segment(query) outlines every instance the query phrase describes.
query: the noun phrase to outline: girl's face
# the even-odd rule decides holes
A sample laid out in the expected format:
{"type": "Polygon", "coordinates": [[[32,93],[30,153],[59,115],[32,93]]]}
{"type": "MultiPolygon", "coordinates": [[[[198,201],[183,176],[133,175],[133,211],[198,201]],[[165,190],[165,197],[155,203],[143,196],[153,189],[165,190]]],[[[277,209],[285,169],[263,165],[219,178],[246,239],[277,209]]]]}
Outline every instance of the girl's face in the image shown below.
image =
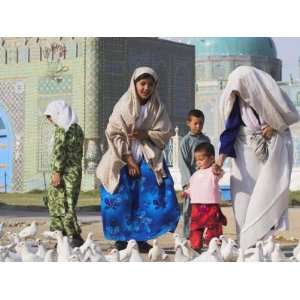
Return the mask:
{"type": "Polygon", "coordinates": [[[146,78],[140,80],[135,83],[136,91],[138,96],[140,100],[145,103],[149,98],[152,94],[154,90],[154,86],[155,84],[152,78],[146,78]]]}
{"type": "Polygon", "coordinates": [[[214,156],[210,155],[209,155],[204,151],[199,151],[201,152],[197,152],[193,155],[195,155],[195,162],[198,169],[204,169],[209,168],[213,164],[215,159],[214,156]]]}
{"type": "Polygon", "coordinates": [[[54,124],[54,123],[51,116],[48,115],[46,116],[49,122],[53,124],[54,124]]]}

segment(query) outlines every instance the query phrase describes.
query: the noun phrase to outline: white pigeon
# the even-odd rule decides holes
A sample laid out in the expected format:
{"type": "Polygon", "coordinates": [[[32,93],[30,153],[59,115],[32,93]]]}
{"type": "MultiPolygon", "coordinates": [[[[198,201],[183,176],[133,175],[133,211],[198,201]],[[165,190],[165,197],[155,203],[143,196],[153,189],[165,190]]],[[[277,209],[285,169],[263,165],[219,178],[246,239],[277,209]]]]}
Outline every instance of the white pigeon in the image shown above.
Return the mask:
{"type": "Polygon", "coordinates": [[[149,250],[148,255],[148,259],[152,262],[162,261],[166,260],[168,256],[165,252],[160,246],[158,240],[154,239],[156,240],[153,240],[153,247],[149,250]]]}
{"type": "Polygon", "coordinates": [[[124,249],[120,251],[119,250],[120,260],[122,262],[128,262],[130,257],[130,252],[128,248],[128,244],[127,247],[124,249]]]}
{"type": "Polygon", "coordinates": [[[274,241],[274,237],[272,234],[271,237],[270,235],[264,243],[263,241],[263,256],[268,260],[270,260],[271,254],[273,252],[275,245],[274,241]]]}
{"type": "Polygon", "coordinates": [[[214,239],[213,237],[209,243],[209,245],[207,251],[200,254],[199,256],[192,260],[192,262],[223,262],[223,260],[218,243],[219,245],[219,239],[215,237],[214,239]]]}
{"type": "Polygon", "coordinates": [[[297,257],[297,256],[300,251],[300,238],[298,244],[293,250],[293,256],[296,257],[297,257]]]}
{"type": "Polygon", "coordinates": [[[4,248],[1,252],[0,250],[0,262],[15,262],[15,260],[11,258],[8,254],[8,250],[4,250],[4,248]]]}
{"type": "Polygon", "coordinates": [[[128,241],[128,246],[130,255],[129,262],[142,262],[144,261],[139,251],[137,242],[133,239],[128,241]]]}
{"type": "Polygon", "coordinates": [[[120,262],[120,255],[118,250],[116,249],[112,249],[110,253],[108,254],[110,255],[105,256],[106,261],[113,262],[120,262]]]}
{"type": "Polygon", "coordinates": [[[8,253],[8,257],[12,260],[16,262],[21,262],[22,260],[21,256],[14,252],[10,251],[8,253]]]}
{"type": "Polygon", "coordinates": [[[281,246],[277,243],[275,243],[274,249],[272,253],[271,254],[271,261],[274,262],[283,262],[287,259],[286,258],[280,247],[281,246]]]}
{"type": "Polygon", "coordinates": [[[298,261],[299,263],[300,259],[300,251],[298,251],[297,255],[295,257],[296,261],[298,261]]]}
{"type": "Polygon", "coordinates": [[[29,249],[28,245],[23,241],[17,245],[20,249],[21,257],[23,262],[41,262],[42,260],[42,259],[32,252],[29,249]]]}
{"type": "Polygon", "coordinates": [[[182,244],[182,240],[179,234],[178,233],[174,233],[173,235],[174,243],[174,249],[176,249],[178,245],[181,245],[182,244]]]}
{"type": "Polygon", "coordinates": [[[228,243],[228,239],[225,235],[221,235],[220,237],[219,235],[219,241],[220,239],[221,243],[220,249],[221,253],[225,250],[223,249],[226,248],[228,243]]]}
{"type": "Polygon", "coordinates": [[[93,255],[99,254],[103,256],[104,256],[101,248],[99,244],[96,244],[94,241],[90,246],[90,248],[89,248],[91,251],[93,255]]]}
{"type": "Polygon", "coordinates": [[[26,246],[30,252],[35,253],[37,250],[35,244],[35,242],[30,240],[21,240],[17,243],[16,243],[14,248],[16,252],[17,255],[21,256],[21,247],[19,246],[21,242],[25,242],[26,246]]]}
{"type": "Polygon", "coordinates": [[[19,232],[19,234],[18,234],[21,239],[25,239],[30,237],[34,237],[36,235],[37,231],[37,225],[35,221],[33,221],[30,226],[25,227],[24,229],[19,232]]]}
{"type": "Polygon", "coordinates": [[[3,247],[1,247],[0,250],[0,262],[21,262],[22,260],[20,256],[15,253],[10,251],[9,248],[3,247]]]}
{"type": "Polygon", "coordinates": [[[193,249],[192,250],[191,244],[189,240],[184,239],[181,243],[182,247],[183,253],[185,256],[189,257],[190,260],[195,258],[199,256],[199,253],[197,252],[193,249]]]}
{"type": "Polygon", "coordinates": [[[92,261],[91,258],[93,255],[91,251],[92,250],[88,248],[85,252],[84,255],[82,254],[83,256],[82,261],[85,262],[90,262],[92,261]]]}
{"type": "Polygon", "coordinates": [[[92,247],[87,249],[83,258],[83,261],[98,262],[107,262],[106,258],[105,257],[102,253],[101,249],[98,247],[94,244],[93,244],[90,246],[92,247]],[[98,250],[100,249],[100,251],[98,250]]]}
{"type": "Polygon", "coordinates": [[[38,249],[36,253],[34,253],[42,259],[44,259],[47,251],[42,241],[43,240],[38,239],[37,241],[36,239],[36,244],[38,247],[38,249]]]}
{"type": "Polygon", "coordinates": [[[90,249],[90,246],[94,243],[93,238],[94,236],[92,232],[89,232],[85,241],[80,247],[80,250],[83,255],[89,247],[90,249]]]}
{"type": "Polygon", "coordinates": [[[11,258],[8,254],[4,260],[6,262],[18,262],[12,258],[11,258]]]}
{"type": "Polygon", "coordinates": [[[63,236],[62,243],[60,247],[57,244],[58,261],[68,261],[69,258],[72,254],[72,247],[70,245],[69,240],[67,236],[63,236]]]}
{"type": "Polygon", "coordinates": [[[92,253],[92,257],[91,261],[94,262],[107,262],[104,255],[103,255],[100,245],[98,245],[94,243],[92,245],[91,243],[90,249],[92,253]]]}
{"type": "MultiPolygon", "coordinates": [[[[71,251],[71,256],[75,256],[73,255],[78,256],[76,257],[80,260],[78,261],[83,261],[84,257],[84,254],[86,251],[83,253],[81,252],[80,247],[74,247],[71,251]]],[[[74,260],[73,260],[71,261],[76,261],[74,260]]],[[[87,249],[89,249],[88,247],[87,249]]],[[[69,260],[70,262],[70,259],[69,260]]]]}
{"type": "Polygon", "coordinates": [[[263,243],[260,241],[259,240],[256,244],[256,246],[253,251],[253,253],[250,257],[246,257],[245,260],[245,261],[250,262],[262,262],[266,260],[264,260],[263,249],[263,243]]]}
{"type": "Polygon", "coordinates": [[[69,257],[67,261],[70,262],[81,262],[80,257],[76,254],[71,254],[71,256],[69,257]]]}
{"type": "Polygon", "coordinates": [[[0,223],[0,239],[1,239],[4,233],[3,227],[4,227],[3,223],[0,223]]]}
{"type": "Polygon", "coordinates": [[[182,246],[181,244],[177,244],[175,248],[175,252],[174,259],[175,262],[186,262],[190,261],[190,258],[189,257],[184,255],[183,251],[182,246]]]}
{"type": "Polygon", "coordinates": [[[53,234],[57,241],[57,254],[58,258],[57,261],[62,262],[67,262],[72,254],[72,249],[71,247],[67,236],[63,236],[62,232],[60,231],[54,231],[53,234]]]}
{"type": "Polygon", "coordinates": [[[131,249],[132,245],[131,243],[127,243],[127,244],[126,248],[120,251],[119,250],[120,257],[120,261],[123,262],[128,262],[131,254],[131,249]]]}
{"type": "Polygon", "coordinates": [[[236,262],[244,262],[245,260],[244,252],[242,248],[238,249],[238,256],[236,262]]]}
{"type": "Polygon", "coordinates": [[[51,249],[47,251],[44,258],[44,262],[55,262],[57,258],[56,257],[55,249],[51,249]]]}
{"type": "Polygon", "coordinates": [[[48,239],[50,238],[51,239],[56,239],[56,234],[55,236],[54,231],[45,231],[42,233],[42,237],[43,236],[48,239]]]}
{"type": "Polygon", "coordinates": [[[0,262],[5,262],[6,256],[7,258],[8,250],[4,248],[3,248],[1,248],[0,251],[0,262]]]}
{"type": "MultiPolygon", "coordinates": [[[[224,247],[221,246],[221,249],[220,249],[222,257],[225,262],[232,262],[237,260],[238,256],[238,250],[236,247],[236,243],[234,240],[230,239],[228,239],[224,247]]],[[[223,241],[222,244],[223,246],[223,241]]]]}
{"type": "Polygon", "coordinates": [[[16,245],[17,244],[20,242],[21,242],[21,240],[17,233],[13,233],[9,232],[7,234],[8,238],[12,244],[16,245]]]}
{"type": "Polygon", "coordinates": [[[16,243],[12,243],[5,245],[1,245],[0,248],[0,250],[4,249],[9,250],[11,250],[15,247],[16,243]]]}

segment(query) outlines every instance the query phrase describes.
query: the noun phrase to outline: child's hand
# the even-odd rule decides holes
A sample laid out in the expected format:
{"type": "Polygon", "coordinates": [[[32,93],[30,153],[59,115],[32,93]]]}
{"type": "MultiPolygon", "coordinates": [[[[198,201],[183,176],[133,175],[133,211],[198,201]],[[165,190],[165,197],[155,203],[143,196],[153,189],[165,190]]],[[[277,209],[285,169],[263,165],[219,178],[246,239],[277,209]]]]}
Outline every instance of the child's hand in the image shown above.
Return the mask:
{"type": "Polygon", "coordinates": [[[219,174],[219,175],[216,176],[220,179],[221,178],[222,178],[225,173],[223,169],[221,167],[219,174]]]}

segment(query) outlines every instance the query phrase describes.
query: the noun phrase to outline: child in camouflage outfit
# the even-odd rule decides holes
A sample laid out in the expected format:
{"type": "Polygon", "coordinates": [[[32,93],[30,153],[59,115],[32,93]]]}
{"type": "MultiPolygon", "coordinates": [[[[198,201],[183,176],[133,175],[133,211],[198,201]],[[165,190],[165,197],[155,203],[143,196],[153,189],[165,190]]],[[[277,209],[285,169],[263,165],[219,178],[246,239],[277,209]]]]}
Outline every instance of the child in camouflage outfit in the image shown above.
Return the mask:
{"type": "Polygon", "coordinates": [[[48,206],[50,217],[50,231],[60,230],[65,235],[70,236],[72,247],[78,247],[84,242],[81,236],[81,230],[78,224],[75,208],[78,200],[80,190],[82,174],[82,162],[84,134],[81,128],[77,123],[78,119],[72,108],[63,101],[54,101],[49,104],[44,114],[46,115],[49,121],[55,125],[54,143],[51,164],[51,183],[48,189],[48,206]]]}

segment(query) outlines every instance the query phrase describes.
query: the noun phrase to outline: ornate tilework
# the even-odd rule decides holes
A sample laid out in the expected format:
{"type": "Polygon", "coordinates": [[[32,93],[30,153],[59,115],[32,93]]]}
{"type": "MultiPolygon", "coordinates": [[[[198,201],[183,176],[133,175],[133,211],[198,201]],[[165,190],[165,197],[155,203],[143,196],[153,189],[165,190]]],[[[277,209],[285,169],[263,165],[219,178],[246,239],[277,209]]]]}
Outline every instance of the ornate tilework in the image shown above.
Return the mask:
{"type": "Polygon", "coordinates": [[[45,77],[40,79],[38,85],[38,90],[40,94],[50,94],[67,93],[71,93],[72,91],[72,75],[64,75],[66,76],[62,76],[62,81],[58,82],[55,80],[45,77]]]}

